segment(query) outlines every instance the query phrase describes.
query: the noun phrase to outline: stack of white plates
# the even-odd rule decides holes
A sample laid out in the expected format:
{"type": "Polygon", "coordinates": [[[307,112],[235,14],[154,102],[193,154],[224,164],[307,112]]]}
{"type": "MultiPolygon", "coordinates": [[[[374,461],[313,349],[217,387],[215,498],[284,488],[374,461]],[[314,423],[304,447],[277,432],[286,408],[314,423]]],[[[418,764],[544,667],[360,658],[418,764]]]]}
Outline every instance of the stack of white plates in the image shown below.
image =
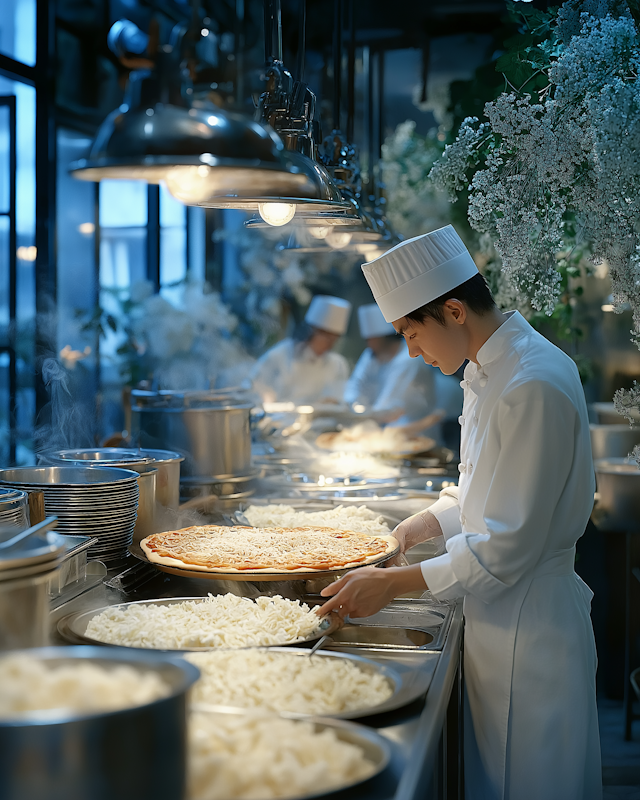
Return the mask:
{"type": "Polygon", "coordinates": [[[4,488],[0,490],[0,541],[5,538],[2,534],[3,530],[7,532],[7,539],[16,534],[15,530],[23,530],[29,527],[27,510],[28,504],[28,496],[26,492],[15,489],[8,488],[4,488]]]}
{"type": "Polygon", "coordinates": [[[10,487],[28,492],[43,491],[46,515],[58,517],[57,533],[95,537],[100,541],[87,551],[89,558],[108,562],[123,557],[132,541],[138,506],[138,474],[130,470],[109,467],[52,466],[48,467],[23,467],[0,470],[0,487],[10,487]]]}

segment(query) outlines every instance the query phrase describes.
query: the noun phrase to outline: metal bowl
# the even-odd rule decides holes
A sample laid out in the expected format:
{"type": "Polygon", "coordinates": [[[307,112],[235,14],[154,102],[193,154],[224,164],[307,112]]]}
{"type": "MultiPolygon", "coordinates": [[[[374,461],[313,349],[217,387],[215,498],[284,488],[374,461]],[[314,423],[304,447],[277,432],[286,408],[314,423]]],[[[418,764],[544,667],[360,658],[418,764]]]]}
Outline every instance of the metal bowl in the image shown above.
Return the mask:
{"type": "Polygon", "coordinates": [[[77,490],[80,486],[85,492],[107,486],[114,488],[129,484],[138,477],[138,473],[131,470],[111,467],[77,466],[41,466],[37,467],[20,467],[8,469],[0,469],[0,485],[35,489],[45,486],[66,487],[77,490]]]}
{"type": "Polygon", "coordinates": [[[70,663],[85,660],[112,668],[119,664],[156,672],[171,686],[168,696],[138,707],[85,715],[47,712],[44,716],[0,721],[0,796],[5,800],[59,800],[63,798],[89,798],[97,800],[180,800],[183,796],[186,771],[186,692],[200,674],[197,668],[183,660],[172,656],[133,650],[86,647],[54,647],[23,651],[30,655],[51,663],[70,663]]]}

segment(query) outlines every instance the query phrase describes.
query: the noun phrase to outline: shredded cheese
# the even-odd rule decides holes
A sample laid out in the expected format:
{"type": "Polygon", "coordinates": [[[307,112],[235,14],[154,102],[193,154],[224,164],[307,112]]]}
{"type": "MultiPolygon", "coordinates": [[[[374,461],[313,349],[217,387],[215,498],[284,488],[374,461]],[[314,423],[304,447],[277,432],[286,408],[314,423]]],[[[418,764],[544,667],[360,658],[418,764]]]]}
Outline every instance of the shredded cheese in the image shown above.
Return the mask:
{"type": "Polygon", "coordinates": [[[110,711],[143,705],[170,694],[170,686],[155,672],[120,664],[109,667],[83,660],[74,663],[60,664],[49,663],[27,654],[10,654],[0,658],[0,719],[11,719],[39,712],[63,711],[82,714],[110,711]]]}
{"type": "Polygon", "coordinates": [[[357,745],[339,739],[336,733],[329,728],[318,731],[313,723],[266,716],[192,713],[190,721],[189,733],[188,800],[267,800],[271,798],[290,798],[327,792],[364,780],[374,773],[374,766],[357,745]]]}
{"type": "Polygon", "coordinates": [[[186,658],[200,669],[201,677],[191,691],[191,702],[247,708],[256,708],[312,714],[331,714],[379,705],[391,696],[394,688],[384,676],[366,671],[351,660],[320,656],[299,656],[294,653],[271,653],[262,649],[231,652],[190,653],[186,658]]]}
{"type": "Polygon", "coordinates": [[[285,504],[272,504],[264,506],[251,505],[243,513],[252,526],[260,528],[281,526],[291,528],[311,525],[324,526],[332,528],[351,530],[371,535],[386,535],[390,534],[390,529],[382,516],[363,505],[356,507],[348,507],[340,505],[326,510],[312,512],[300,510],[285,504]]]}
{"type": "Polygon", "coordinates": [[[305,604],[277,596],[252,599],[231,594],[207,597],[201,601],[185,601],[168,605],[140,604],[108,608],[91,619],[86,631],[88,637],[112,644],[134,647],[162,649],[185,649],[197,647],[225,648],[229,649],[246,647],[288,644],[306,639],[320,626],[320,617],[305,604]]]}

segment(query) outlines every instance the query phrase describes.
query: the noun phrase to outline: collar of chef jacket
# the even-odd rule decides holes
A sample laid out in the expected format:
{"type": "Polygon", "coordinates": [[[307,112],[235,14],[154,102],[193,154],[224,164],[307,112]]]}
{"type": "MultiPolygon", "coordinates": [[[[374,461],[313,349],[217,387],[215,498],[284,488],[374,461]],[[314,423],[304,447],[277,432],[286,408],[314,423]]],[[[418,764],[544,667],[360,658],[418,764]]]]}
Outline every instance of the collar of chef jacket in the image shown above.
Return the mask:
{"type": "Polygon", "coordinates": [[[518,311],[506,312],[507,319],[489,338],[478,351],[477,356],[478,365],[470,360],[464,371],[464,378],[460,385],[463,389],[468,388],[477,395],[486,385],[490,376],[492,368],[499,359],[512,345],[515,340],[529,331],[530,326],[518,311]]]}

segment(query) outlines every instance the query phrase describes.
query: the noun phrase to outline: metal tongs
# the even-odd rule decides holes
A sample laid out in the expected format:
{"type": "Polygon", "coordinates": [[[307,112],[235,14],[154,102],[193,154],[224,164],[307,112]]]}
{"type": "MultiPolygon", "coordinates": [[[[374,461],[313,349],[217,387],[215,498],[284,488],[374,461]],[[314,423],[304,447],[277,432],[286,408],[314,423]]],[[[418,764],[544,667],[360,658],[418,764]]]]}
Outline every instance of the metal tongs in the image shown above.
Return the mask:
{"type": "Polygon", "coordinates": [[[10,539],[0,543],[0,551],[5,550],[10,548],[34,534],[48,531],[57,526],[57,516],[51,516],[19,533],[10,539]]]}

